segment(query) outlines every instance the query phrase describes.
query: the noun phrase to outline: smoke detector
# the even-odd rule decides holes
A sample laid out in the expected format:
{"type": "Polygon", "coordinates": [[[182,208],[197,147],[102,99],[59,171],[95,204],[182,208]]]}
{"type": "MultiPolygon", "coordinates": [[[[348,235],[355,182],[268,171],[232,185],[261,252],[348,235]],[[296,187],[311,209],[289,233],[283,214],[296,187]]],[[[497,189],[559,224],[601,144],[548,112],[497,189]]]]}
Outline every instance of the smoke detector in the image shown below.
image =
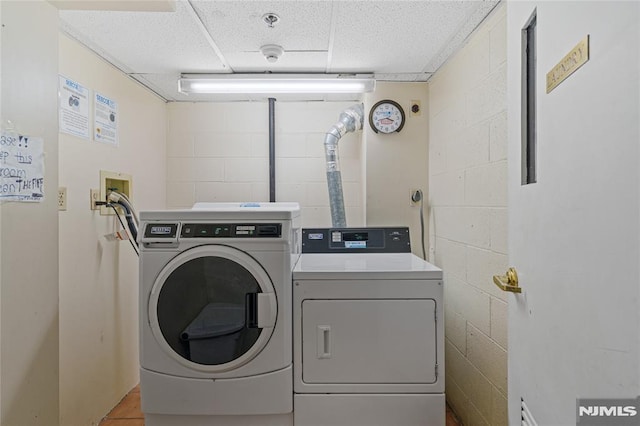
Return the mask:
{"type": "Polygon", "coordinates": [[[284,53],[284,49],[281,46],[273,44],[268,44],[270,45],[265,45],[260,48],[260,51],[265,57],[268,62],[272,63],[276,62],[279,58],[284,53]]]}

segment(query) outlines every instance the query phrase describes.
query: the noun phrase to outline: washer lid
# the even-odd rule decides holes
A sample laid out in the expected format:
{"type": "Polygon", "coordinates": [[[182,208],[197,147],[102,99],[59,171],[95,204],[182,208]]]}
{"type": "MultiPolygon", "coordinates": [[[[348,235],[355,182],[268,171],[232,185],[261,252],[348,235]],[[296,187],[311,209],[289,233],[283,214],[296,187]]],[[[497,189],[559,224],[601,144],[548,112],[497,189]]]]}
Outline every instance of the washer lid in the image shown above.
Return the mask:
{"type": "Polygon", "coordinates": [[[196,203],[191,210],[161,210],[141,211],[139,216],[141,221],[185,221],[204,220],[208,221],[225,220],[229,220],[234,222],[245,221],[268,220],[281,220],[290,221],[300,216],[300,208],[298,203],[196,203]]]}
{"type": "Polygon", "coordinates": [[[298,203],[290,202],[254,202],[232,203],[197,202],[193,205],[192,209],[195,210],[220,211],[229,211],[233,212],[248,211],[268,211],[291,212],[299,211],[300,207],[298,203]]]}
{"type": "Polygon", "coordinates": [[[294,269],[293,274],[293,279],[315,279],[319,280],[352,279],[366,279],[370,280],[381,279],[442,279],[442,270],[410,253],[393,253],[389,254],[379,253],[342,253],[340,254],[302,254],[294,269]]]}

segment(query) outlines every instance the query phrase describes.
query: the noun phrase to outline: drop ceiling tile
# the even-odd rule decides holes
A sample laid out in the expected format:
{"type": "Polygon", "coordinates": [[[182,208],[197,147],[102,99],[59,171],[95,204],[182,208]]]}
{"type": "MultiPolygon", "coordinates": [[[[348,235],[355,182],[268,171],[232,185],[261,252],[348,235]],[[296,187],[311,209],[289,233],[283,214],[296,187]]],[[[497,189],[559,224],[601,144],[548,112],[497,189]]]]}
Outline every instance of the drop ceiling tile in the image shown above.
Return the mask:
{"type": "Polygon", "coordinates": [[[150,74],[130,74],[130,76],[145,86],[164,99],[170,101],[176,101],[180,100],[185,101],[189,101],[189,97],[180,93],[177,91],[178,83],[179,73],[174,73],[154,74],[148,73],[150,74]]]}
{"type": "Polygon", "coordinates": [[[233,68],[235,72],[265,72],[269,71],[276,72],[304,72],[323,73],[326,71],[327,57],[327,52],[286,52],[279,58],[277,62],[271,63],[259,52],[237,52],[227,54],[226,58],[233,68]]]}
{"type": "Polygon", "coordinates": [[[473,1],[427,2],[423,1],[376,2],[359,1],[349,1],[336,4],[340,9],[337,16],[335,39],[330,70],[350,70],[359,71],[372,70],[378,73],[421,73],[425,66],[439,51],[446,40],[450,38],[477,6],[481,2],[473,1]]]}
{"type": "Polygon", "coordinates": [[[175,0],[156,0],[152,1],[144,0],[49,0],[57,9],[86,10],[96,10],[129,11],[148,11],[152,12],[165,11],[175,11],[175,0]]]}
{"type": "Polygon", "coordinates": [[[485,0],[481,2],[478,2],[476,6],[467,17],[462,24],[447,40],[442,43],[439,52],[431,58],[428,64],[424,67],[423,72],[435,73],[442,64],[451,56],[462,47],[469,36],[485,19],[500,2],[499,0],[485,0]]]}
{"type": "MultiPolygon", "coordinates": [[[[457,50],[476,27],[497,4],[499,0],[467,1],[308,0],[290,1],[175,0],[176,12],[60,11],[62,29],[168,101],[209,101],[240,100],[263,101],[264,97],[231,95],[228,99],[210,95],[185,95],[177,92],[177,80],[180,73],[228,72],[225,62],[238,72],[288,72],[373,73],[381,80],[406,81],[426,81],[450,55],[457,50]],[[277,63],[271,64],[258,52],[263,44],[280,44],[286,51],[277,63]],[[261,18],[267,12],[276,13],[282,19],[272,28],[268,28],[261,18]]],[[[312,100],[334,100],[329,96],[319,95],[312,100]]],[[[282,96],[279,100],[290,100],[282,96]]]]}
{"type": "Polygon", "coordinates": [[[188,12],[188,4],[178,0],[175,12],[130,12],[61,10],[60,16],[64,30],[127,72],[146,73],[159,73],[181,71],[199,72],[224,70],[222,63],[188,12]]]}
{"type": "Polygon", "coordinates": [[[324,51],[328,50],[333,4],[329,1],[226,1],[192,0],[193,6],[223,53],[258,51],[261,46],[267,44],[280,44],[287,50],[324,51]],[[262,20],[262,16],[267,13],[275,13],[281,19],[270,29],[262,20]]]}

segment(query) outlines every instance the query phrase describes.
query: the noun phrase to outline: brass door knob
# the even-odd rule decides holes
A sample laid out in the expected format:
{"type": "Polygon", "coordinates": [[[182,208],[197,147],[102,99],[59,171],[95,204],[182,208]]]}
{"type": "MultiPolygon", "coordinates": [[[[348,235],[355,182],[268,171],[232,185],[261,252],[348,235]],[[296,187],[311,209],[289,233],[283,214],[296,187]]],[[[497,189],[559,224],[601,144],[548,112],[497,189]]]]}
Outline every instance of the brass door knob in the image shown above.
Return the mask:
{"type": "Polygon", "coordinates": [[[502,290],[505,291],[517,293],[521,293],[521,288],[518,284],[518,276],[515,268],[511,267],[507,271],[505,275],[494,275],[493,278],[494,283],[502,290]]]}

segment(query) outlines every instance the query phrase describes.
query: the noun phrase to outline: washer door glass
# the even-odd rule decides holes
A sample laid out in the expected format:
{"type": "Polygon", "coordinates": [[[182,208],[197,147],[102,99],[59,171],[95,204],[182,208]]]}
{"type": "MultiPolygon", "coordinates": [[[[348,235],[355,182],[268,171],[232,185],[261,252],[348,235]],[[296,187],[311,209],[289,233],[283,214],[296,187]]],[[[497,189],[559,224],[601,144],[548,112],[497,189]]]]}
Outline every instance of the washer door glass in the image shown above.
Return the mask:
{"type": "Polygon", "coordinates": [[[241,251],[224,246],[202,246],[182,253],[168,264],[157,279],[151,294],[149,312],[154,334],[171,356],[189,365],[206,366],[209,371],[232,369],[243,364],[257,354],[266,343],[275,323],[275,297],[272,284],[267,274],[257,262],[241,251]],[[270,318],[261,322],[257,319],[270,318]]]}

